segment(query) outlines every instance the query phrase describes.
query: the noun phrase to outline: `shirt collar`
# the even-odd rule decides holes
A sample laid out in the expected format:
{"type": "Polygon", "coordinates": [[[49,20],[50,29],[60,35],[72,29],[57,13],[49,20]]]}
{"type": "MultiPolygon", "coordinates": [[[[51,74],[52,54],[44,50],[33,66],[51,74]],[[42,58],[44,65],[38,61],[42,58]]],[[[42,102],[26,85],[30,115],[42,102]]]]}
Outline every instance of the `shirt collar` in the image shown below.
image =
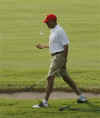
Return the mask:
{"type": "Polygon", "coordinates": [[[52,30],[51,28],[51,32],[53,32],[60,27],[58,26],[60,25],[56,25],[52,30]]]}

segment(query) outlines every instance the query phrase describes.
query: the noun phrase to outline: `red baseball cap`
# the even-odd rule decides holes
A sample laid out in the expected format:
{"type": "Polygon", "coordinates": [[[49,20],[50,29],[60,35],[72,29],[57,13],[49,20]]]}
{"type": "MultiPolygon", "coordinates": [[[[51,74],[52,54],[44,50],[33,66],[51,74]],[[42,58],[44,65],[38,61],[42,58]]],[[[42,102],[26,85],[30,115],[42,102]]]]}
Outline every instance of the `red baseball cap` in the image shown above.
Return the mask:
{"type": "Polygon", "coordinates": [[[57,20],[57,16],[53,14],[48,14],[44,20],[43,19],[43,23],[47,23],[47,22],[52,20],[56,21],[57,20]]]}

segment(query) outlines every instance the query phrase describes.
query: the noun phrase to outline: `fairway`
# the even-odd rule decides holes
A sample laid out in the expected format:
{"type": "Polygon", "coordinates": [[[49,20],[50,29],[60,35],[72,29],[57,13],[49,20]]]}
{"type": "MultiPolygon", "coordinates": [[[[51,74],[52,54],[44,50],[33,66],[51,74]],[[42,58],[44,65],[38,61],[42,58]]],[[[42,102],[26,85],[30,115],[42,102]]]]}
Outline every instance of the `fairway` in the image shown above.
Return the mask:
{"type": "MultiPolygon", "coordinates": [[[[68,59],[68,70],[72,77],[80,87],[86,90],[100,90],[100,80],[99,82],[100,74],[100,51],[99,53],[100,47],[100,1],[98,0],[93,1],[89,0],[60,0],[62,1],[54,0],[33,0],[35,1],[29,0],[0,0],[0,90],[16,90],[23,89],[30,86],[34,84],[33,88],[45,88],[45,78],[46,78],[50,62],[50,55],[48,50],[39,50],[34,47],[38,43],[48,43],[48,39],[49,31],[46,26],[42,24],[42,20],[43,20],[45,15],[49,13],[55,13],[58,17],[60,25],[64,28],[68,35],[70,40],[70,51],[68,59]],[[40,36],[40,29],[44,32],[44,36],[40,36]]],[[[68,88],[64,82],[60,79],[56,80],[55,88],[68,88]]]]}

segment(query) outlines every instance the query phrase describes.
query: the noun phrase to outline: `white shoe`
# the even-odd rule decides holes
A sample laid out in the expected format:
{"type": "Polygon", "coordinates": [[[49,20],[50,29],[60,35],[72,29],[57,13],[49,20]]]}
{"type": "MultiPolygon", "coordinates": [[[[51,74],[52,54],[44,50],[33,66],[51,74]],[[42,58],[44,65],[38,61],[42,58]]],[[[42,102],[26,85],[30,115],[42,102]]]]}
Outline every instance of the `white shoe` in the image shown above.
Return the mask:
{"type": "Polygon", "coordinates": [[[77,103],[84,103],[88,102],[87,98],[83,96],[79,96],[81,97],[77,100],[77,103]]]}
{"type": "Polygon", "coordinates": [[[39,108],[44,107],[48,107],[48,103],[45,103],[41,102],[40,104],[34,105],[33,104],[32,108],[39,108]]]}

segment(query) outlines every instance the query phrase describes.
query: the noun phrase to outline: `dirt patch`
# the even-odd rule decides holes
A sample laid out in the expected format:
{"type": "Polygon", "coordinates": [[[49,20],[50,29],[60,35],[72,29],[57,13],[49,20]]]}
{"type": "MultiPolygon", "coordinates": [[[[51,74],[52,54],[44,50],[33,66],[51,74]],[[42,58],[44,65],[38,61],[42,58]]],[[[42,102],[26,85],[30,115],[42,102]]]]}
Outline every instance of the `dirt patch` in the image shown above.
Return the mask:
{"type": "MultiPolygon", "coordinates": [[[[45,93],[43,92],[17,92],[15,93],[0,93],[0,98],[4,98],[15,99],[43,99],[45,95],[45,93]]],[[[64,99],[77,98],[77,95],[75,93],[71,92],[70,93],[68,92],[54,92],[52,93],[50,98],[53,99],[64,99]]],[[[100,94],[88,93],[82,93],[88,98],[100,98],[100,94]]]]}

